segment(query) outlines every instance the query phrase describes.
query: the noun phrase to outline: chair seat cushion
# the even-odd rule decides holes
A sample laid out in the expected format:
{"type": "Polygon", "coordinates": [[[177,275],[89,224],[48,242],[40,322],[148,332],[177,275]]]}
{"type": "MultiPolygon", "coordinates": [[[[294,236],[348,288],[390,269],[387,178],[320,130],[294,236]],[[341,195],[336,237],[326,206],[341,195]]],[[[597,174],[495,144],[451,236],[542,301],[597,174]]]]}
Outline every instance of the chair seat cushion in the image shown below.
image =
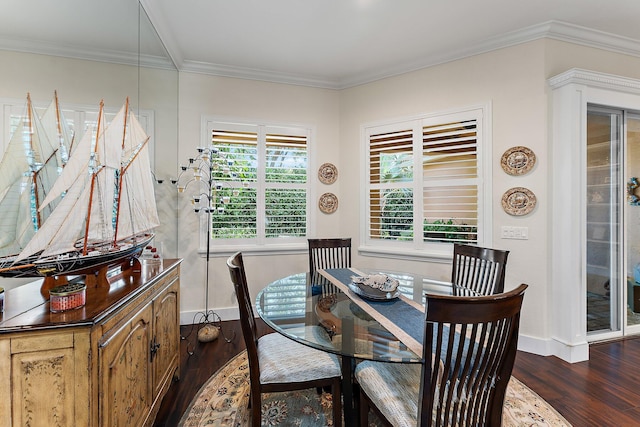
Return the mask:
{"type": "Polygon", "coordinates": [[[260,382],[264,384],[271,383],[296,382],[312,381],[318,379],[341,376],[340,362],[336,355],[328,353],[303,345],[276,333],[272,333],[260,337],[258,341],[258,353],[260,369],[260,382]]]}
{"type": "Polygon", "coordinates": [[[417,426],[419,390],[420,391],[421,364],[405,364],[364,361],[356,365],[355,376],[361,388],[375,405],[393,426],[400,427],[417,426]]]}

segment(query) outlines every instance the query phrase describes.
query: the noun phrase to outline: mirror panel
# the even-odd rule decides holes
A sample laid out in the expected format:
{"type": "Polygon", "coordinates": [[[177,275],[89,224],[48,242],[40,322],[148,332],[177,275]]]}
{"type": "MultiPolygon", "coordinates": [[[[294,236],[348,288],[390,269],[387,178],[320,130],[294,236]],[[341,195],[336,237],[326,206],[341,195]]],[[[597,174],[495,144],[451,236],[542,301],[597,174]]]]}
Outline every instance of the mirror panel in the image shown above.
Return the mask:
{"type": "MultiPolygon", "coordinates": [[[[112,0],[105,2],[88,2],[84,0],[64,0],[57,2],[46,0],[31,0],[27,2],[11,2],[4,6],[0,19],[0,101],[3,110],[0,119],[0,148],[2,152],[11,134],[11,114],[23,114],[28,93],[37,108],[45,108],[51,101],[56,90],[62,109],[75,113],[68,117],[78,129],[97,112],[100,101],[104,101],[107,119],[121,107],[127,98],[151,137],[152,168],[157,178],[175,176],[178,134],[178,71],[140,3],[134,0],[112,0]]],[[[177,199],[175,190],[168,180],[161,184],[156,184],[155,189],[161,224],[156,230],[156,245],[163,248],[165,257],[175,257],[177,253],[176,243],[177,225],[175,216],[177,199]]],[[[14,279],[0,278],[0,287],[10,288],[14,279]]]]}

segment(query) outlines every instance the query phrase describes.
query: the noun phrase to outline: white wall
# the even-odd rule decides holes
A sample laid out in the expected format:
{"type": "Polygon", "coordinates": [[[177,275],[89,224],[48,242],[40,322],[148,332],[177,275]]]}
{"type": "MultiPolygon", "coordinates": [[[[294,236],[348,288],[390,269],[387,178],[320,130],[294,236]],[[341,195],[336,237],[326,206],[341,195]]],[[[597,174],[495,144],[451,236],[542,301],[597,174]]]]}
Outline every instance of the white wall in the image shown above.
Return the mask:
{"type": "MultiPolygon", "coordinates": [[[[179,73],[179,147],[171,140],[162,141],[155,157],[163,177],[175,176],[178,164],[187,159],[202,142],[201,121],[203,116],[220,116],[311,125],[316,130],[315,165],[311,178],[320,163],[333,162],[339,169],[339,179],[329,187],[319,183],[318,193],[331,190],[340,198],[339,210],[331,215],[317,214],[317,236],[352,236],[355,248],[359,245],[360,209],[360,125],[374,121],[488,103],[492,105],[492,164],[493,190],[492,247],[510,250],[505,287],[512,288],[521,283],[528,283],[521,323],[521,347],[547,355],[552,332],[550,306],[554,286],[550,281],[549,240],[549,176],[549,99],[548,78],[574,67],[631,77],[640,78],[640,59],[628,56],[550,40],[539,40],[340,91],[211,76],[192,73],[179,73]],[[525,145],[535,152],[539,163],[526,176],[512,177],[503,172],[498,162],[504,150],[516,145],[525,145]],[[502,210],[500,202],[503,192],[515,186],[524,186],[536,193],[538,205],[532,213],[523,217],[511,217],[502,210]],[[529,227],[529,240],[505,240],[500,238],[501,225],[529,227]]],[[[64,101],[91,104],[104,97],[106,103],[120,104],[137,77],[130,67],[0,51],[0,97],[23,98],[29,90],[34,97],[49,99],[56,88],[64,101]],[[101,81],[101,86],[91,85],[95,78],[101,81]]],[[[167,181],[158,193],[165,204],[166,214],[161,231],[167,246],[176,246],[175,256],[183,257],[181,307],[183,323],[191,322],[193,314],[204,308],[205,258],[198,253],[198,220],[187,201],[179,199],[167,181]]],[[[307,269],[307,255],[302,252],[294,255],[249,255],[245,259],[252,294],[277,277],[307,269]]],[[[215,254],[210,263],[210,304],[225,320],[235,317],[235,302],[225,263],[227,254],[215,254]]],[[[354,265],[423,271],[437,279],[446,279],[450,273],[449,264],[366,257],[354,252],[354,265]]],[[[144,108],[168,108],[160,105],[140,106],[144,108]]]]}
{"type": "MultiPolygon", "coordinates": [[[[215,116],[309,125],[315,128],[315,145],[312,149],[317,155],[309,178],[317,181],[315,171],[319,165],[325,162],[334,162],[340,169],[339,106],[339,93],[331,90],[219,77],[190,73],[180,73],[180,135],[179,162],[186,163],[186,158],[193,157],[196,147],[208,143],[201,139],[201,122],[203,116],[215,116]]],[[[180,200],[179,215],[179,256],[183,258],[181,282],[181,294],[182,322],[191,322],[195,314],[204,308],[204,282],[206,262],[203,255],[198,253],[198,220],[185,193],[184,199],[180,200]]],[[[295,255],[245,255],[244,259],[251,291],[254,296],[264,285],[286,274],[307,270],[308,260],[306,252],[295,255]]],[[[210,283],[209,298],[210,306],[225,320],[236,316],[236,302],[226,265],[229,252],[212,254],[210,261],[210,283]]],[[[338,235],[341,228],[339,213],[328,215],[318,213],[316,219],[320,236],[338,235]]],[[[325,187],[338,194],[344,180],[339,179],[338,183],[325,187]]]]}
{"type": "MultiPolygon", "coordinates": [[[[199,143],[201,114],[314,123],[318,130],[318,164],[327,161],[335,163],[339,170],[339,179],[330,190],[338,195],[340,202],[338,211],[330,216],[319,214],[318,236],[347,235],[353,237],[355,248],[359,243],[361,189],[358,185],[360,174],[360,127],[363,123],[396,117],[448,110],[483,103],[491,103],[493,112],[493,220],[493,246],[511,251],[507,270],[506,287],[511,288],[521,283],[529,284],[521,326],[523,334],[541,338],[548,336],[548,324],[540,320],[548,317],[545,301],[548,297],[546,247],[547,209],[546,203],[547,173],[546,157],[547,110],[544,42],[536,42],[462,60],[337,92],[317,89],[183,73],[180,77],[180,158],[186,158],[199,143]],[[526,145],[537,154],[539,161],[533,171],[522,177],[508,176],[499,166],[500,155],[513,145],[526,145]],[[538,196],[538,207],[526,217],[511,217],[500,208],[502,193],[513,186],[526,186],[538,196]],[[529,241],[499,239],[500,225],[528,226],[530,235],[529,241]]],[[[186,314],[202,308],[204,260],[197,255],[197,219],[188,209],[180,212],[180,238],[179,255],[184,258],[182,297],[183,322],[186,314]]],[[[307,258],[303,255],[257,256],[247,258],[247,274],[254,294],[273,279],[293,272],[306,270],[307,258]]],[[[225,319],[232,315],[235,303],[224,263],[226,256],[212,257],[210,268],[211,281],[210,302],[225,319]]],[[[446,279],[450,274],[450,265],[359,256],[355,250],[354,265],[423,271],[437,279],[446,279]]]]}
{"type": "MultiPolygon", "coordinates": [[[[461,60],[346,90],[341,93],[341,158],[359,158],[359,127],[362,123],[402,116],[449,110],[466,106],[490,103],[492,107],[492,135],[493,217],[487,225],[493,226],[493,241],[490,246],[510,251],[505,286],[509,290],[521,283],[529,284],[525,299],[521,325],[523,335],[542,338],[548,335],[547,315],[546,299],[548,294],[546,249],[547,209],[547,147],[546,86],[544,70],[545,57],[544,42],[535,42],[461,60]],[[514,177],[506,174],[500,167],[500,157],[505,150],[518,144],[531,148],[539,158],[535,168],[525,176],[514,177]],[[538,203],[533,212],[523,217],[512,217],[501,209],[501,197],[506,190],[515,186],[527,187],[537,195],[538,203]],[[500,240],[501,225],[529,227],[529,240],[500,240]]],[[[421,271],[443,280],[450,276],[450,265],[356,257],[355,264],[421,271]]],[[[353,186],[344,187],[341,195],[347,211],[358,211],[359,189],[353,186]]],[[[359,217],[343,217],[345,229],[358,229],[359,217]]],[[[345,181],[358,182],[358,169],[343,170],[345,181]]]]}
{"type": "MultiPolygon", "coordinates": [[[[553,333],[549,300],[554,297],[549,268],[549,195],[550,181],[549,136],[549,99],[548,78],[574,66],[623,75],[636,76],[640,67],[636,58],[550,40],[539,40],[336,92],[259,82],[219,78],[181,73],[181,157],[185,156],[186,140],[194,148],[199,136],[199,118],[201,114],[216,114],[273,120],[290,120],[315,123],[318,127],[318,164],[329,160],[339,167],[339,180],[331,190],[339,196],[340,208],[331,216],[319,215],[318,236],[347,235],[354,239],[354,246],[359,246],[360,208],[361,189],[358,185],[360,174],[360,127],[363,123],[486,103],[492,106],[492,145],[493,216],[489,224],[493,227],[491,247],[510,250],[506,281],[507,289],[522,283],[528,283],[521,323],[521,348],[541,354],[551,354],[553,333]],[[515,145],[525,145],[535,152],[538,162],[528,175],[515,177],[503,173],[499,163],[502,152],[515,145]],[[538,204],[534,211],[524,217],[513,217],[503,212],[500,201],[503,193],[513,186],[524,186],[536,193],[538,204]],[[502,225],[529,227],[529,240],[508,240],[499,238],[502,225]],[[305,95],[306,105],[301,105],[300,93],[305,95]]],[[[190,314],[202,303],[201,273],[196,272],[203,260],[195,258],[197,243],[194,235],[186,246],[185,226],[193,233],[197,226],[192,217],[180,219],[181,241],[180,256],[185,257],[188,273],[183,273],[183,311],[190,314]]],[[[302,255],[250,256],[247,261],[247,270],[253,293],[272,280],[285,274],[306,269],[306,256],[302,255]]],[[[450,274],[449,264],[421,262],[360,256],[355,250],[354,263],[361,266],[423,271],[437,279],[446,279],[450,274]]],[[[212,259],[212,306],[226,318],[233,316],[235,304],[224,264],[225,255],[212,259]]]]}

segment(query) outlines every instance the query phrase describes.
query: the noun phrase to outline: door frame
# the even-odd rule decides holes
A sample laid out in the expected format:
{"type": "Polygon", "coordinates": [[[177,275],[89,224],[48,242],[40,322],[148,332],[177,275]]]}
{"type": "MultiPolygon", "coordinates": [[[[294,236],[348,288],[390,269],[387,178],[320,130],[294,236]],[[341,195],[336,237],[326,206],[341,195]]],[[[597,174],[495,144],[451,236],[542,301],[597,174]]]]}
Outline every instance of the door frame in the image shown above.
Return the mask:
{"type": "MultiPolygon", "coordinates": [[[[551,175],[549,189],[551,208],[549,233],[550,273],[551,291],[550,295],[551,317],[551,331],[553,354],[569,362],[585,361],[589,359],[589,339],[586,332],[586,130],[587,104],[597,104],[627,110],[640,111],[640,80],[584,70],[575,68],[548,79],[551,90],[551,136],[549,140],[551,175]]],[[[598,339],[606,338],[603,333],[598,339]]],[[[626,286],[622,290],[626,296],[626,286]]]]}

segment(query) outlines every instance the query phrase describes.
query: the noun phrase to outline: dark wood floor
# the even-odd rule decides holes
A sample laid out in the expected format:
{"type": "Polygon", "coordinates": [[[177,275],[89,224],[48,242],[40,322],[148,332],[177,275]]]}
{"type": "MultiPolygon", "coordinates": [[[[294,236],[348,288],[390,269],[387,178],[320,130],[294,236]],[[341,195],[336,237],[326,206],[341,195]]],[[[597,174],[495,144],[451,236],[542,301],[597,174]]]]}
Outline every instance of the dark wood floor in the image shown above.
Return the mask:
{"type": "MultiPolygon", "coordinates": [[[[522,352],[518,353],[513,374],[552,405],[575,427],[593,426],[602,427],[610,426],[617,427],[640,426],[640,338],[590,345],[590,361],[571,364],[554,357],[544,357],[522,352]]],[[[236,335],[230,344],[221,338],[211,343],[199,344],[193,335],[182,342],[181,365],[181,379],[173,384],[163,401],[155,423],[157,427],[175,427],[193,397],[208,378],[234,356],[245,348],[237,320],[222,323],[223,332],[228,336],[236,335]],[[187,353],[187,342],[195,351],[191,357],[187,353]]],[[[182,334],[188,334],[190,327],[182,326],[182,334]]],[[[268,329],[259,322],[263,334],[268,329]]]]}

